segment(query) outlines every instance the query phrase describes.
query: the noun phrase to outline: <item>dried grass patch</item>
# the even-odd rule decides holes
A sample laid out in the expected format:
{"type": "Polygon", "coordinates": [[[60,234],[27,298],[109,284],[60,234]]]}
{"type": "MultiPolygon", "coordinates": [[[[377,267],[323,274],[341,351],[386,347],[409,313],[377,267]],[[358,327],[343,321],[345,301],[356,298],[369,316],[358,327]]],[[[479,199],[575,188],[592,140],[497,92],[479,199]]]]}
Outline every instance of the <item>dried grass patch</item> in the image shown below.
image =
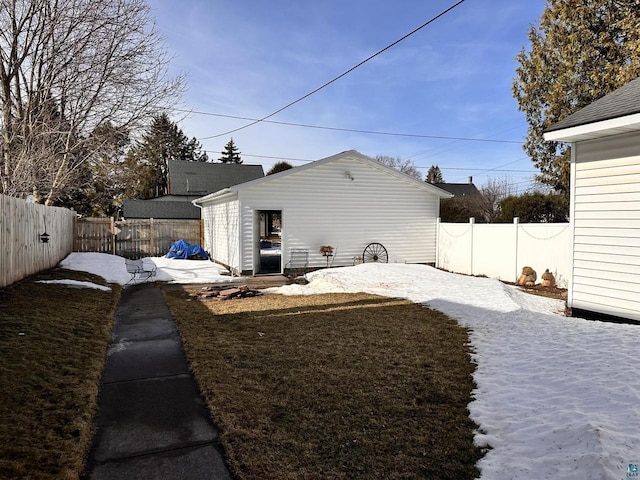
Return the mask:
{"type": "Polygon", "coordinates": [[[474,423],[469,420],[467,406],[471,399],[473,365],[469,358],[468,332],[446,316],[410,302],[363,294],[296,296],[269,295],[233,301],[199,300],[174,289],[165,289],[165,297],[178,324],[189,360],[217,425],[221,428],[223,445],[232,471],[240,479],[425,479],[465,479],[477,477],[476,463],[483,453],[473,446],[474,423]]]}
{"type": "Polygon", "coordinates": [[[92,419],[95,411],[100,377],[110,337],[114,311],[120,292],[120,286],[112,286],[112,292],[86,288],[74,288],[62,285],[37,283],[36,280],[69,279],[105,284],[103,279],[84,273],[55,269],[32,276],[0,291],[0,478],[65,479],[78,479],[93,435],[92,419]]]}

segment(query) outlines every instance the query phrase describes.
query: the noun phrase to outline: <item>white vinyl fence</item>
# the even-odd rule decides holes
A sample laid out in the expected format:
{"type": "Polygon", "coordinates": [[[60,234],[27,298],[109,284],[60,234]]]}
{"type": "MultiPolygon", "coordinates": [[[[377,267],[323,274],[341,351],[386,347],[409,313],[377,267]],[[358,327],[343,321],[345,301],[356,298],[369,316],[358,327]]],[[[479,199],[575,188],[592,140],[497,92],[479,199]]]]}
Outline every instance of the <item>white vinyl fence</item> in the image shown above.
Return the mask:
{"type": "Polygon", "coordinates": [[[472,218],[469,223],[442,223],[438,220],[437,267],[452,272],[473,275],[481,275],[506,281],[515,282],[524,266],[531,266],[537,273],[539,282],[543,272],[547,269],[554,274],[558,286],[566,288],[570,275],[572,243],[571,230],[568,223],[528,224],[519,224],[517,217],[512,224],[476,224],[472,218]]]}
{"type": "Polygon", "coordinates": [[[64,208],[28,203],[23,200],[0,194],[0,289],[31,274],[54,267],[73,250],[73,224],[75,216],[75,212],[64,208]],[[47,242],[42,242],[41,235],[47,233],[47,242]]]}

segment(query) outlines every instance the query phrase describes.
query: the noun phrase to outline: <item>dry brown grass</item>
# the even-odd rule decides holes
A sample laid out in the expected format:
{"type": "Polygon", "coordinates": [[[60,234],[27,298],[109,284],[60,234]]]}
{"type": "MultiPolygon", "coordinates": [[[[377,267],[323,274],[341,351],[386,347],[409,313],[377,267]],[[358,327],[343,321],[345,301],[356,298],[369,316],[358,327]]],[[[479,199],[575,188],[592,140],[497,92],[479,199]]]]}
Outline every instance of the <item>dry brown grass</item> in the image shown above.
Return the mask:
{"type": "Polygon", "coordinates": [[[89,274],[56,269],[33,276],[0,291],[0,479],[77,479],[82,471],[84,458],[89,448],[93,433],[92,418],[95,411],[99,382],[112,325],[114,309],[119,297],[120,287],[115,285],[111,292],[49,284],[35,283],[35,280],[70,278],[104,284],[104,280],[89,274]]]}
{"type": "Polygon", "coordinates": [[[166,289],[165,296],[182,334],[189,360],[217,425],[221,428],[224,448],[232,471],[240,479],[470,479],[478,475],[475,465],[483,452],[473,446],[474,423],[469,420],[467,406],[471,399],[473,365],[470,361],[467,331],[446,316],[410,302],[362,294],[284,297],[279,295],[228,301],[207,301],[194,299],[175,289],[166,289]]]}

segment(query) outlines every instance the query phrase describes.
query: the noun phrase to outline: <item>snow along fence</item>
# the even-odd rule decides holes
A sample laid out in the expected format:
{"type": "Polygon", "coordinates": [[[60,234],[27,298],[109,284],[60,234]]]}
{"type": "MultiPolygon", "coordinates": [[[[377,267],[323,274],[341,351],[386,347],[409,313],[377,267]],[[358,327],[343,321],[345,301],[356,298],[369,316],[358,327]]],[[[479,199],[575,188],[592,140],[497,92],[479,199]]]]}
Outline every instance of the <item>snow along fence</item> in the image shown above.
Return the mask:
{"type": "Polygon", "coordinates": [[[73,224],[75,216],[75,212],[64,208],[47,206],[30,203],[20,199],[0,194],[0,288],[11,284],[34,273],[54,267],[73,250],[73,224]]]}
{"type": "Polygon", "coordinates": [[[436,267],[453,272],[472,275],[481,275],[506,281],[516,282],[524,266],[529,266],[536,270],[539,282],[543,272],[547,269],[554,274],[558,286],[566,288],[570,273],[572,244],[569,223],[520,224],[517,217],[512,224],[476,224],[472,217],[468,223],[442,223],[438,218],[437,227],[437,258],[436,267]]]}

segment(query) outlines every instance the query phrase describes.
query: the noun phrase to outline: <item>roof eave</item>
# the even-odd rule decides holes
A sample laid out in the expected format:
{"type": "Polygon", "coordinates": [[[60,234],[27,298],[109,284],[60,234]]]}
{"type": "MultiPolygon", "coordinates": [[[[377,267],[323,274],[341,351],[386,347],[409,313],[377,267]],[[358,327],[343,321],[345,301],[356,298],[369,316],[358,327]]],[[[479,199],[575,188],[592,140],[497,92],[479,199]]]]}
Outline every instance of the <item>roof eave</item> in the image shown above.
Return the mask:
{"type": "Polygon", "coordinates": [[[191,203],[198,207],[202,208],[203,203],[222,197],[234,194],[238,189],[234,187],[229,187],[209,194],[205,196],[195,199],[191,203]]]}
{"type": "Polygon", "coordinates": [[[640,113],[633,114],[606,120],[550,131],[544,132],[543,136],[545,141],[553,141],[572,142],[588,140],[627,133],[631,132],[640,131],[640,113]]]}

